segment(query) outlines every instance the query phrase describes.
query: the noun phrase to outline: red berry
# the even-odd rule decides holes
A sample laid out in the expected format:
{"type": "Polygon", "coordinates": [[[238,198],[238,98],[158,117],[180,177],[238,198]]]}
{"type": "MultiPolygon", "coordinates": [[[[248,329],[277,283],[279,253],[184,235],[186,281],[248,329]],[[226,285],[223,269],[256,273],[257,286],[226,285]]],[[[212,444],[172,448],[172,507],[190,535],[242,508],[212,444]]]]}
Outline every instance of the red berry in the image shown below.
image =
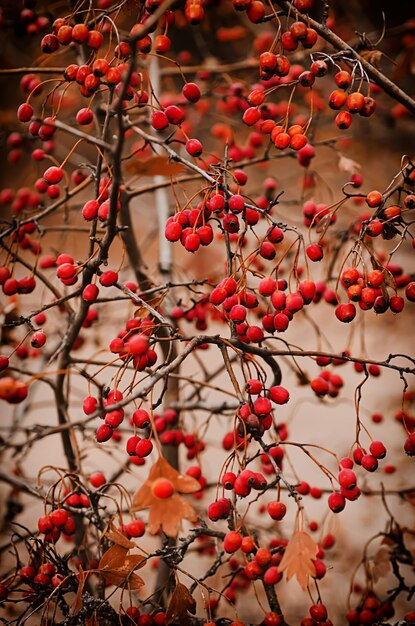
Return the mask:
{"type": "Polygon", "coordinates": [[[46,170],[43,175],[44,180],[50,185],[55,185],[59,183],[62,179],[63,177],[63,171],[60,167],[52,166],[46,170]]]}
{"type": "Polygon", "coordinates": [[[91,484],[94,488],[98,488],[106,484],[106,480],[105,475],[101,472],[96,472],[92,474],[91,474],[89,478],[89,480],[91,484]]]}
{"type": "Polygon", "coordinates": [[[275,403],[280,405],[285,404],[289,401],[289,394],[288,390],[281,386],[274,386],[269,389],[269,396],[271,400],[275,403]]]}
{"type": "Polygon", "coordinates": [[[189,155],[193,156],[194,157],[198,157],[202,154],[203,150],[203,147],[201,143],[198,139],[190,139],[185,143],[185,148],[189,155]]]}
{"type": "Polygon", "coordinates": [[[68,519],[68,513],[66,510],[62,509],[53,510],[50,516],[54,525],[54,526],[59,528],[64,526],[66,523],[68,519]]]}
{"type": "Polygon", "coordinates": [[[329,508],[335,513],[341,512],[344,508],[346,503],[343,495],[335,492],[329,495],[328,502],[329,508]]]}
{"type": "Polygon", "coordinates": [[[30,121],[33,115],[34,111],[32,106],[28,103],[24,103],[19,106],[17,113],[18,120],[25,123],[30,121]]]}
{"type": "Polygon", "coordinates": [[[194,103],[198,101],[200,99],[201,95],[200,89],[196,83],[186,83],[183,87],[182,92],[184,96],[189,102],[193,102],[194,103]]]}
{"type": "Polygon", "coordinates": [[[152,451],[153,447],[151,440],[147,439],[141,439],[137,444],[135,451],[136,455],[141,458],[148,456],[152,451]]]}
{"type": "Polygon", "coordinates": [[[169,123],[169,121],[166,115],[163,111],[154,111],[151,116],[151,124],[154,129],[159,131],[164,129],[168,127],[169,123]]]}
{"type": "Polygon", "coordinates": [[[281,502],[277,501],[272,501],[268,503],[267,508],[268,513],[273,520],[281,520],[285,517],[287,509],[285,504],[281,502]]]}
{"type": "Polygon", "coordinates": [[[242,535],[238,532],[234,531],[230,531],[225,535],[224,542],[224,548],[225,552],[229,553],[233,553],[237,551],[241,547],[242,541],[242,535]]]}
{"type": "Polygon", "coordinates": [[[171,481],[165,478],[157,478],[153,483],[151,489],[152,494],[157,498],[162,499],[166,499],[173,495],[174,491],[174,487],[171,481]]]}

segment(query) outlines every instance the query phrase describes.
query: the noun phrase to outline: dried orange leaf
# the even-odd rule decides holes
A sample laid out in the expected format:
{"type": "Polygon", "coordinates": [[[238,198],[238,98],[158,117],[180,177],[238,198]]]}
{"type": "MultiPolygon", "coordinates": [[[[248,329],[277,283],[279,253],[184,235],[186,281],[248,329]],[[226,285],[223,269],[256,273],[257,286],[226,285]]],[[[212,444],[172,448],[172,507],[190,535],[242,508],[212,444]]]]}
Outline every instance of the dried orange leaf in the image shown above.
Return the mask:
{"type": "Polygon", "coordinates": [[[179,618],[179,624],[188,625],[188,613],[194,614],[196,609],[196,602],[185,585],[178,583],[171,597],[167,611],[166,618],[166,624],[170,624],[177,618],[179,618]]]}
{"type": "Polygon", "coordinates": [[[342,155],[339,159],[338,163],[338,167],[340,171],[352,175],[356,173],[361,169],[361,165],[357,162],[349,158],[342,155]]]}
{"type": "Polygon", "coordinates": [[[98,569],[99,573],[102,574],[108,583],[118,586],[127,586],[131,589],[137,589],[143,586],[144,582],[141,578],[133,573],[137,569],[143,567],[145,563],[145,558],[140,555],[129,555],[127,549],[119,545],[114,545],[105,552],[100,561],[98,569]]]}
{"type": "Polygon", "coordinates": [[[87,576],[80,566],[78,576],[78,587],[74,602],[71,607],[69,615],[74,618],[80,611],[82,607],[83,599],[83,592],[86,580],[87,580],[87,576]]]}
{"type": "Polygon", "coordinates": [[[116,529],[113,528],[105,533],[104,534],[107,539],[120,546],[128,550],[137,547],[137,545],[116,529]]]}
{"type": "Polygon", "coordinates": [[[131,174],[145,176],[154,176],[159,175],[168,177],[176,175],[180,173],[184,170],[184,166],[179,163],[175,163],[169,160],[168,157],[160,156],[155,156],[145,160],[135,160],[129,161],[126,167],[131,174]]]}
{"type": "Polygon", "coordinates": [[[197,516],[196,512],[193,508],[186,500],[179,495],[181,493],[193,493],[200,490],[200,483],[195,479],[187,475],[182,475],[167,462],[163,457],[159,458],[150,470],[149,475],[146,481],[133,497],[133,501],[132,510],[138,511],[146,508],[150,508],[149,519],[149,527],[150,533],[155,534],[161,528],[169,536],[174,537],[178,533],[183,519],[196,522],[197,516]],[[174,487],[174,494],[168,498],[160,499],[155,496],[152,491],[152,485],[158,478],[164,478],[170,481],[174,487]]]}
{"type": "Polygon", "coordinates": [[[174,537],[178,534],[183,519],[194,522],[197,518],[196,512],[190,504],[183,498],[180,495],[176,494],[166,500],[156,500],[151,507],[149,516],[148,527],[151,534],[156,534],[161,526],[164,533],[170,537],[174,537]]]}
{"type": "Polygon", "coordinates": [[[313,561],[316,557],[318,546],[306,532],[302,531],[295,531],[288,543],[284,555],[278,568],[281,573],[286,569],[287,580],[295,575],[302,589],[306,590],[308,582],[308,577],[317,575],[313,561]]]}
{"type": "Polygon", "coordinates": [[[390,559],[391,555],[389,549],[385,547],[381,547],[377,552],[373,558],[373,563],[372,574],[374,582],[378,582],[379,578],[386,577],[392,568],[390,559]]]}

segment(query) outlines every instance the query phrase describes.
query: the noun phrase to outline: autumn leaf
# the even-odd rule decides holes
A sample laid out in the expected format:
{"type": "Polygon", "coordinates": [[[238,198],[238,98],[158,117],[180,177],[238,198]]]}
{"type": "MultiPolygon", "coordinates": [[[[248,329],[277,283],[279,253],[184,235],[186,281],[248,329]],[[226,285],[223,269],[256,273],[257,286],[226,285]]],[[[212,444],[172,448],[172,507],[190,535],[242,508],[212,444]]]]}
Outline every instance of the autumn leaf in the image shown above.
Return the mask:
{"type": "Polygon", "coordinates": [[[131,174],[145,176],[154,176],[159,175],[168,177],[176,175],[182,172],[184,168],[182,164],[172,162],[168,157],[160,156],[155,156],[145,160],[133,160],[128,162],[126,168],[131,174]]]}
{"type": "Polygon", "coordinates": [[[126,586],[131,590],[136,590],[140,588],[144,585],[144,581],[133,572],[145,565],[145,559],[143,556],[134,554],[135,555],[128,554],[128,549],[120,545],[115,544],[106,551],[99,562],[98,571],[105,579],[108,583],[120,587],[126,586]]]}
{"type": "Polygon", "coordinates": [[[375,583],[382,577],[386,577],[392,568],[390,558],[390,549],[386,547],[381,547],[374,556],[373,559],[372,575],[375,583]]]}
{"type": "MultiPolygon", "coordinates": [[[[163,292],[158,296],[151,299],[142,298],[146,303],[154,309],[158,310],[165,298],[168,292],[167,290],[163,292]]],[[[134,313],[134,318],[141,319],[148,316],[148,309],[144,306],[139,306],[134,313]]],[[[137,295],[141,297],[140,294],[137,295]]]]}
{"type": "Polygon", "coordinates": [[[340,171],[352,175],[356,173],[361,169],[361,165],[357,162],[343,155],[341,155],[338,162],[338,167],[340,171]]]}
{"type": "Polygon", "coordinates": [[[128,550],[137,547],[137,545],[120,532],[113,527],[105,532],[103,536],[104,536],[109,540],[115,544],[120,546],[128,550]]]}
{"type": "Polygon", "coordinates": [[[361,56],[369,63],[378,69],[380,68],[380,64],[383,54],[381,51],[377,50],[372,50],[364,49],[359,52],[360,56],[361,56]]]}
{"type": "Polygon", "coordinates": [[[306,532],[302,531],[295,531],[288,543],[280,564],[278,568],[280,572],[286,571],[287,580],[295,575],[299,584],[304,591],[307,587],[308,577],[317,575],[313,561],[316,557],[318,546],[306,532]]]}
{"type": "Polygon", "coordinates": [[[171,597],[167,611],[166,618],[166,625],[170,624],[177,618],[179,618],[179,624],[188,625],[188,613],[194,614],[196,609],[196,602],[185,585],[178,583],[171,597]]]}
{"type": "Polygon", "coordinates": [[[139,511],[148,508],[150,509],[148,527],[151,534],[156,534],[161,527],[164,533],[171,537],[175,537],[179,532],[182,520],[196,521],[198,515],[192,507],[179,493],[193,493],[200,490],[200,483],[190,476],[181,474],[170,465],[164,458],[160,457],[151,469],[147,480],[134,496],[132,510],[139,511]],[[155,481],[163,477],[172,483],[174,490],[171,496],[167,498],[158,498],[153,494],[152,487],[155,481]]]}
{"type": "Polygon", "coordinates": [[[74,602],[71,607],[69,615],[74,618],[80,611],[82,607],[83,599],[83,592],[86,580],[87,580],[87,576],[80,566],[78,576],[78,587],[74,602]]]}

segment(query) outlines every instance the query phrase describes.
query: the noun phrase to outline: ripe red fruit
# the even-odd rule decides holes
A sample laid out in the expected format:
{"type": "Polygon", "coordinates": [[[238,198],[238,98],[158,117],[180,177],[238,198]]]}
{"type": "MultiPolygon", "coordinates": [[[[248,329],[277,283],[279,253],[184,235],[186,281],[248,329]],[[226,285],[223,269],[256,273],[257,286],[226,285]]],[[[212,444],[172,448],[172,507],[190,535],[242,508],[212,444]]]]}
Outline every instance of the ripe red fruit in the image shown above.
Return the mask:
{"type": "Polygon", "coordinates": [[[101,275],[99,279],[101,285],[105,287],[109,287],[115,284],[118,280],[118,273],[114,271],[110,270],[105,270],[101,275]]]}
{"type": "Polygon", "coordinates": [[[260,120],[261,116],[260,110],[258,108],[254,107],[250,107],[245,110],[243,115],[242,120],[245,124],[249,126],[253,126],[255,124],[260,120]]]}
{"type": "Polygon", "coordinates": [[[38,529],[42,534],[46,534],[50,532],[54,529],[54,525],[52,520],[50,516],[49,515],[45,515],[45,516],[39,518],[38,521],[38,529]]]}
{"type": "Polygon", "coordinates": [[[268,503],[267,508],[268,513],[272,519],[277,521],[281,520],[285,517],[287,510],[286,506],[284,503],[277,501],[272,501],[268,503]]]}
{"type": "Polygon", "coordinates": [[[63,177],[63,171],[60,167],[52,166],[46,170],[43,175],[44,180],[50,185],[55,185],[59,183],[62,179],[63,177]]]}
{"type": "Polygon", "coordinates": [[[264,617],[263,624],[264,622],[264,626],[282,626],[280,625],[284,623],[282,619],[277,613],[273,612],[268,612],[264,617]]]}
{"type": "Polygon", "coordinates": [[[229,553],[233,553],[237,551],[241,547],[242,541],[242,535],[238,532],[234,531],[230,531],[225,535],[224,542],[224,548],[225,552],[229,553]]]}
{"type": "Polygon", "coordinates": [[[82,108],[77,112],[76,119],[77,123],[80,125],[87,125],[92,123],[93,119],[93,113],[91,109],[87,108],[82,108]]]}
{"type": "Polygon", "coordinates": [[[353,470],[345,468],[339,472],[338,478],[340,486],[345,489],[353,489],[357,483],[357,479],[356,475],[353,470]]]}
{"type": "Polygon", "coordinates": [[[169,121],[166,115],[163,111],[154,111],[151,116],[151,124],[154,129],[159,131],[164,129],[168,127],[169,123],[169,121]]]}
{"type": "Polygon", "coordinates": [[[183,87],[182,92],[185,98],[190,102],[195,103],[200,99],[201,95],[200,89],[196,83],[186,83],[183,87]]]}
{"type": "Polygon", "coordinates": [[[269,389],[269,396],[272,401],[277,404],[281,405],[287,403],[290,397],[289,393],[287,389],[281,386],[274,386],[269,389]]]}
{"type": "Polygon", "coordinates": [[[314,262],[320,261],[323,257],[324,255],[322,246],[318,244],[309,244],[306,249],[306,253],[310,260],[314,262]]]}
{"type": "Polygon", "coordinates": [[[386,448],[382,442],[380,441],[374,441],[370,444],[369,449],[370,453],[377,459],[381,459],[385,458],[387,452],[386,448]]]}
{"type": "Polygon", "coordinates": [[[113,431],[107,424],[102,424],[97,428],[96,433],[96,438],[98,443],[102,443],[107,441],[112,437],[113,431]]]}
{"type": "Polygon", "coordinates": [[[364,95],[359,92],[354,92],[347,96],[347,100],[346,104],[348,109],[351,114],[359,112],[362,108],[364,104],[364,95]]]}
{"type": "Polygon", "coordinates": [[[160,478],[155,480],[151,487],[151,491],[154,496],[160,499],[166,499],[170,497],[174,492],[174,487],[171,481],[164,478],[160,478]]]}
{"type": "Polygon", "coordinates": [[[351,126],[352,122],[352,118],[351,114],[347,111],[342,111],[337,114],[335,121],[336,125],[339,129],[343,130],[347,129],[351,126]]]}
{"type": "Polygon", "coordinates": [[[59,41],[56,35],[50,34],[46,34],[42,39],[40,44],[42,52],[49,54],[53,53],[57,51],[59,47],[59,41]]]}
{"type": "Polygon", "coordinates": [[[199,249],[200,245],[200,238],[198,234],[196,233],[189,233],[186,237],[185,239],[184,246],[187,251],[191,252],[195,252],[199,249]]]}
{"type": "Polygon", "coordinates": [[[203,150],[203,147],[201,143],[198,139],[190,139],[185,143],[185,148],[189,155],[193,156],[194,157],[198,157],[202,154],[203,150]]]}
{"type": "Polygon", "coordinates": [[[377,470],[378,466],[378,462],[376,458],[371,454],[364,454],[361,460],[361,466],[365,469],[370,472],[373,472],[377,470]]]}
{"type": "Polygon", "coordinates": [[[379,205],[383,202],[383,197],[382,195],[379,191],[375,190],[374,190],[370,192],[369,192],[366,197],[366,202],[370,208],[381,206],[379,205]]]}
{"type": "Polygon", "coordinates": [[[39,348],[43,346],[46,342],[46,334],[42,331],[37,331],[32,335],[31,340],[31,345],[36,348],[39,348]]]}
{"type": "Polygon", "coordinates": [[[167,222],[165,229],[165,236],[167,240],[173,242],[178,241],[181,237],[183,230],[182,226],[176,221],[172,221],[168,223],[167,222]]]}
{"type": "Polygon", "coordinates": [[[325,622],[327,618],[327,611],[326,607],[322,604],[315,604],[310,607],[309,612],[311,617],[316,621],[318,621],[325,622]]]}
{"type": "Polygon", "coordinates": [[[91,484],[94,488],[98,488],[106,484],[106,480],[105,475],[101,472],[94,472],[94,473],[90,475],[89,480],[91,484]]]}
{"type": "Polygon", "coordinates": [[[130,537],[140,537],[144,535],[145,531],[145,525],[143,521],[139,519],[135,519],[126,524],[124,528],[130,537]]]}
{"type": "Polygon", "coordinates": [[[175,105],[171,105],[166,108],[164,112],[166,116],[169,123],[176,125],[181,124],[185,118],[185,114],[184,110],[179,107],[175,105]]]}
{"type": "Polygon", "coordinates": [[[335,492],[331,494],[330,493],[328,500],[328,505],[331,510],[335,513],[341,512],[344,508],[346,503],[344,496],[339,493],[335,492]]]}
{"type": "Polygon", "coordinates": [[[141,439],[137,444],[135,451],[136,455],[141,458],[148,456],[152,451],[153,447],[153,444],[151,440],[147,439],[141,439]]]}
{"type": "Polygon", "coordinates": [[[355,318],[356,314],[356,307],[352,302],[347,304],[341,304],[336,307],[335,313],[337,318],[341,321],[347,323],[351,322],[355,318]]]}
{"type": "Polygon", "coordinates": [[[27,565],[29,566],[24,566],[19,569],[18,574],[21,580],[25,582],[29,581],[33,579],[35,575],[35,569],[31,566],[27,565]]]}
{"type": "Polygon", "coordinates": [[[246,314],[247,312],[245,307],[237,304],[232,307],[229,314],[230,319],[234,322],[238,324],[243,322],[246,318],[246,314]]]}
{"type": "Polygon", "coordinates": [[[337,110],[342,108],[346,102],[347,98],[347,94],[344,91],[340,90],[336,90],[331,93],[331,94],[329,98],[329,105],[331,109],[337,110]]]}
{"type": "Polygon", "coordinates": [[[34,111],[32,106],[28,103],[24,103],[19,106],[19,107],[17,111],[17,116],[19,121],[25,123],[30,121],[33,115],[34,111]]]}
{"type": "Polygon", "coordinates": [[[58,509],[53,511],[52,511],[50,516],[53,523],[55,527],[59,528],[64,527],[68,519],[68,513],[66,510],[62,509],[58,509]]]}

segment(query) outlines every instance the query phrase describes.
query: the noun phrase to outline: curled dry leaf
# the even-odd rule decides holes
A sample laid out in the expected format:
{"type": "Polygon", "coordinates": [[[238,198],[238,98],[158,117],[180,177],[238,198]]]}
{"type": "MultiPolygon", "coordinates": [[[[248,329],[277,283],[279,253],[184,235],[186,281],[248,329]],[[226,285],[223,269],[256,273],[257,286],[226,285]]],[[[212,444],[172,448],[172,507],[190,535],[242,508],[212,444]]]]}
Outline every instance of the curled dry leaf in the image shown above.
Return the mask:
{"type": "Polygon", "coordinates": [[[189,591],[182,583],[178,583],[171,597],[167,611],[166,618],[166,624],[171,624],[177,617],[180,625],[188,625],[188,613],[194,614],[196,609],[196,603],[189,591]]]}
{"type": "Polygon", "coordinates": [[[120,546],[128,550],[137,547],[137,545],[116,529],[112,527],[108,530],[102,535],[115,544],[120,546]]]}
{"type": "Polygon", "coordinates": [[[357,162],[343,155],[341,155],[338,162],[338,169],[342,172],[347,173],[351,175],[358,173],[362,166],[357,162]]]}
{"type": "Polygon", "coordinates": [[[280,572],[286,571],[287,580],[295,575],[299,584],[304,591],[307,587],[308,577],[316,575],[315,566],[313,562],[316,557],[318,546],[306,532],[302,531],[295,531],[288,543],[280,564],[278,568],[280,572]]]}
{"type": "Polygon", "coordinates": [[[173,176],[179,174],[184,171],[184,166],[181,164],[172,162],[168,157],[160,156],[156,156],[145,160],[141,160],[137,159],[129,161],[125,168],[132,174],[143,176],[154,176],[159,175],[168,177],[169,176],[173,176]]]}
{"type": "Polygon", "coordinates": [[[134,571],[144,566],[146,560],[143,556],[135,554],[128,554],[128,549],[120,545],[115,544],[106,551],[99,562],[98,571],[105,579],[108,583],[120,587],[127,587],[131,590],[137,590],[143,586],[144,582],[134,571]]]}
{"type": "Polygon", "coordinates": [[[76,596],[69,613],[70,617],[75,617],[80,611],[82,607],[83,595],[84,586],[87,579],[87,575],[80,566],[79,568],[78,577],[78,586],[76,596]]]}
{"type": "Polygon", "coordinates": [[[379,579],[388,575],[392,568],[390,560],[390,549],[387,547],[381,547],[376,553],[373,558],[372,563],[373,563],[372,570],[372,576],[375,583],[378,582],[379,579]]]}
{"type": "Polygon", "coordinates": [[[146,481],[134,496],[132,510],[139,511],[148,508],[150,509],[148,526],[151,534],[156,534],[161,527],[164,533],[169,536],[174,537],[178,534],[182,520],[197,521],[196,511],[179,493],[193,493],[200,490],[200,485],[197,480],[189,476],[181,474],[171,466],[164,458],[160,457],[153,466],[146,481]],[[152,489],[153,483],[160,478],[165,478],[172,483],[174,490],[170,497],[161,499],[154,495],[152,489]]]}

